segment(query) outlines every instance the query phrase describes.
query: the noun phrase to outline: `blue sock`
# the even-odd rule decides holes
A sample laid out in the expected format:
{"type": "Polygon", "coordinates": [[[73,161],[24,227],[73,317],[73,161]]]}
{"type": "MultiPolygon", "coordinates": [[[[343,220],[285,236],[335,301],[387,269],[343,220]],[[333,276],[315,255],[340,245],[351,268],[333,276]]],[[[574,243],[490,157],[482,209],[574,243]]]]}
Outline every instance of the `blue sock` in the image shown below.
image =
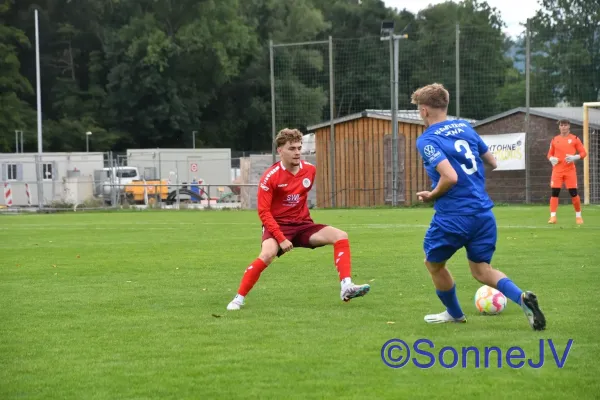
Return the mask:
{"type": "Polygon", "coordinates": [[[455,283],[450,290],[446,291],[441,291],[436,289],[436,293],[440,299],[442,303],[446,306],[448,313],[454,318],[460,318],[464,316],[464,314],[459,304],[456,294],[456,286],[455,283]]]}
{"type": "Polygon", "coordinates": [[[521,305],[521,296],[523,292],[520,288],[515,285],[509,278],[503,278],[498,281],[497,285],[497,289],[507,297],[517,304],[521,305]]]}

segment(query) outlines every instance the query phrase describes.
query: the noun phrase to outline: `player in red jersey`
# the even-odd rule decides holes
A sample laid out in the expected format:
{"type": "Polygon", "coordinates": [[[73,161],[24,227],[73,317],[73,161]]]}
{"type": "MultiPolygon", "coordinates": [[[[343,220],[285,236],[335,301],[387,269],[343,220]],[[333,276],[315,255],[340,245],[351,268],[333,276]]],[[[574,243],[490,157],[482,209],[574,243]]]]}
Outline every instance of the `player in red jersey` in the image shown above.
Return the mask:
{"type": "Polygon", "coordinates": [[[268,168],[262,176],[258,188],[258,213],[263,225],[261,251],[258,257],[246,268],[237,293],[233,300],[227,305],[227,310],[239,310],[244,304],[245,297],[257,282],[261,274],[275,258],[281,256],[296,247],[312,249],[328,245],[334,245],[334,261],[341,284],[341,299],[345,301],[366,295],[370,289],[370,285],[355,285],[351,279],[351,259],[350,246],[347,233],[334,227],[322,224],[317,224],[312,220],[307,204],[307,196],[315,181],[316,169],[312,164],[301,160],[302,133],[295,129],[285,129],[280,131],[275,139],[280,160],[268,168]]]}
{"type": "Polygon", "coordinates": [[[559,202],[559,194],[564,183],[571,196],[572,203],[576,213],[576,224],[583,224],[583,220],[581,214],[581,203],[577,188],[578,188],[575,161],[583,159],[587,156],[586,150],[578,137],[570,133],[570,122],[567,120],[558,120],[560,134],[554,137],[552,141],[547,156],[553,166],[551,180],[551,187],[552,191],[550,203],[550,210],[551,214],[548,223],[552,224],[556,224],[557,220],[556,214],[559,202]]]}

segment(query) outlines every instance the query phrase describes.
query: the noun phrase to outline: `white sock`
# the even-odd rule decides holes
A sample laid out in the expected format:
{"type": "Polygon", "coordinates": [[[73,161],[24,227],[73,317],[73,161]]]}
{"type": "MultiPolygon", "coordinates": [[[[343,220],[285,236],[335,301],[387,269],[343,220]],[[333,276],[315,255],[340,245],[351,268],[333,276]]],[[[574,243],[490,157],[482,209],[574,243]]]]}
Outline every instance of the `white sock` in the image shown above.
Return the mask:
{"type": "Polygon", "coordinates": [[[551,212],[551,217],[556,217],[556,212],[551,212]]]}
{"type": "Polygon", "coordinates": [[[576,212],[576,216],[577,218],[581,218],[581,212],[576,212]]]}
{"type": "Polygon", "coordinates": [[[237,294],[236,295],[234,298],[234,301],[236,301],[240,303],[243,303],[244,301],[245,296],[244,296],[237,294]]]}
{"type": "Polygon", "coordinates": [[[352,284],[351,278],[344,278],[341,282],[341,287],[344,288],[344,286],[351,284],[352,284]]]}

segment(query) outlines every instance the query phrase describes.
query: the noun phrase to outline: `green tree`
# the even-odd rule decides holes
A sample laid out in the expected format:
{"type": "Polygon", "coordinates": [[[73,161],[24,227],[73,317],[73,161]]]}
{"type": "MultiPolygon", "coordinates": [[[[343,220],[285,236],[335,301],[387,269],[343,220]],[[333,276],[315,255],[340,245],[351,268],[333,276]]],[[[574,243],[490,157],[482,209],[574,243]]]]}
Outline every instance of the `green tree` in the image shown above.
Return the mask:
{"type": "Polygon", "coordinates": [[[147,3],[145,9],[130,18],[127,24],[107,35],[105,46],[105,61],[110,67],[107,77],[107,105],[109,112],[109,124],[130,134],[124,145],[180,147],[190,143],[185,139],[200,126],[202,112],[215,98],[215,92],[239,74],[240,60],[252,47],[253,36],[238,11],[239,4],[238,0],[228,0],[216,2],[172,2],[168,0],[147,3]]]}
{"type": "Polygon", "coordinates": [[[505,56],[505,36],[501,30],[504,25],[498,12],[486,3],[475,0],[465,0],[457,4],[449,2],[438,4],[422,11],[417,17],[416,46],[405,61],[413,67],[414,73],[411,78],[412,87],[415,87],[435,81],[445,84],[451,94],[450,114],[456,114],[456,64],[455,59],[456,39],[456,23],[460,23],[460,117],[482,119],[501,111],[496,101],[499,92],[504,85],[507,66],[505,56]]]}
{"type": "Polygon", "coordinates": [[[567,102],[573,105],[579,105],[583,102],[590,101],[598,101],[600,97],[600,17],[597,1],[581,0],[541,0],[541,7],[531,21],[532,31],[532,66],[538,73],[538,81],[532,81],[532,89],[537,84],[551,86],[554,93],[554,102],[567,102]]]}
{"type": "MultiPolygon", "coordinates": [[[[325,34],[334,37],[334,52],[335,94],[336,118],[368,109],[389,109],[391,101],[390,96],[390,57],[389,42],[381,42],[380,37],[381,23],[385,20],[395,20],[396,34],[407,33],[415,18],[412,13],[405,11],[398,12],[389,8],[380,0],[366,0],[362,2],[343,0],[334,1],[317,1],[331,27],[325,34]]],[[[412,70],[402,61],[399,71],[399,103],[404,107],[404,101],[409,95],[408,81],[412,70]]],[[[401,41],[400,48],[403,56],[411,45],[408,41],[401,41]]]]}
{"type": "MultiPolygon", "coordinates": [[[[30,42],[22,30],[9,26],[6,16],[10,9],[11,1],[5,0],[0,3],[0,152],[7,152],[14,151],[14,130],[22,130],[26,132],[34,126],[35,116],[34,112],[24,99],[34,93],[31,84],[20,72],[21,65],[18,56],[18,48],[30,47],[30,42]]],[[[27,148],[31,147],[30,142],[27,137],[23,139],[27,144],[27,148]]]]}

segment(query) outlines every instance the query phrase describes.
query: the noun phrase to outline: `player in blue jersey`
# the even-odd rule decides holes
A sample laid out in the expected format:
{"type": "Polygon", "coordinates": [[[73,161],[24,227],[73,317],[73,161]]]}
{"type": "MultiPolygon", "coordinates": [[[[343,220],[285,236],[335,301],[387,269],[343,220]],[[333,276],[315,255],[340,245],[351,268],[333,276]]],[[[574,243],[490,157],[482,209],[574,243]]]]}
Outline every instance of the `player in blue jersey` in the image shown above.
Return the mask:
{"type": "Polygon", "coordinates": [[[461,248],[465,247],[472,276],[481,283],[497,289],[514,302],[521,306],[533,330],[544,330],[546,325],[545,317],[539,307],[536,295],[529,291],[524,292],[504,274],[490,265],[496,247],[497,231],[495,216],[492,211],[493,203],[485,189],[485,168],[492,170],[497,167],[495,158],[483,141],[466,120],[447,120],[447,109],[449,102],[449,93],[441,84],[431,84],[415,91],[412,96],[412,103],[417,105],[426,129],[417,140],[417,147],[423,159],[427,173],[432,181],[432,190],[417,193],[419,200],[425,202],[434,202],[435,213],[424,239],[425,263],[430,273],[438,296],[447,309],[443,313],[424,316],[427,323],[466,322],[466,318],[457,299],[455,282],[445,263],[461,248]]]}

